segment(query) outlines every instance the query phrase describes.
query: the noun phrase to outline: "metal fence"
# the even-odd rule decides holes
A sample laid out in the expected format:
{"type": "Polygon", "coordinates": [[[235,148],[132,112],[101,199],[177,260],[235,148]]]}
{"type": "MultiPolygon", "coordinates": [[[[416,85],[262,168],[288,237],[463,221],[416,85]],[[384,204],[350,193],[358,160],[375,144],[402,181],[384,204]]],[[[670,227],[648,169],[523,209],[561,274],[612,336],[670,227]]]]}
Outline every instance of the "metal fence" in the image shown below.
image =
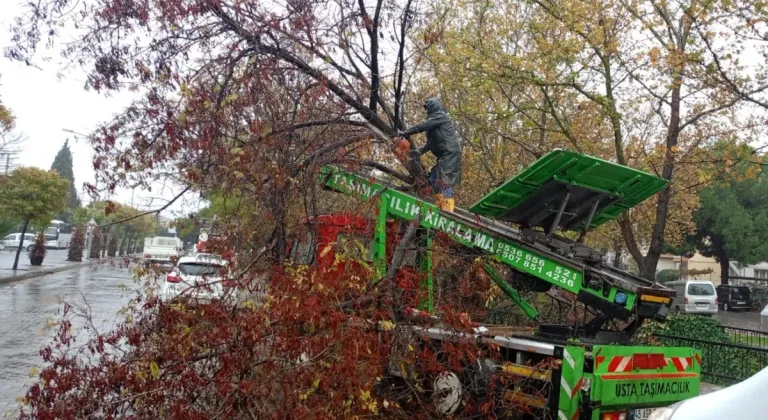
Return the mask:
{"type": "Polygon", "coordinates": [[[734,344],[739,344],[753,347],[768,348],[768,333],[762,331],[747,329],[724,326],[722,328],[725,334],[726,334],[730,337],[734,344]]]}
{"type": "MultiPolygon", "coordinates": [[[[739,329],[733,329],[734,336],[731,336],[733,342],[721,342],[662,334],[655,334],[665,346],[678,347],[691,347],[702,351],[702,375],[704,381],[716,384],[729,385],[747,379],[768,365],[768,347],[757,345],[759,343],[764,343],[765,338],[752,333],[760,333],[756,331],[739,329]],[[752,345],[740,344],[742,340],[753,340],[756,344],[752,345]]],[[[731,334],[726,328],[726,333],[731,334]]]]}

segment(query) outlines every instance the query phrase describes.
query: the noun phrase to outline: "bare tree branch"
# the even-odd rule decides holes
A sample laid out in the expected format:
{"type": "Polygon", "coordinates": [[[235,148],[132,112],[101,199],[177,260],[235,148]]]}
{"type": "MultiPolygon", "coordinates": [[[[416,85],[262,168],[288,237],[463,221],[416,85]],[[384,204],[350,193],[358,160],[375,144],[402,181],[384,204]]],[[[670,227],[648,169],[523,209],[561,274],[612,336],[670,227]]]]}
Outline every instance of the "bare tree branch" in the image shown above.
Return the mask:
{"type": "Polygon", "coordinates": [[[103,228],[122,223],[145,216],[158,213],[168,208],[175,202],[184,194],[190,190],[192,186],[191,185],[184,188],[183,190],[167,203],[163,206],[157,209],[144,212],[119,220],[102,225],[98,226],[99,228],[103,228]]]}
{"type": "Polygon", "coordinates": [[[408,0],[402,15],[400,31],[400,36],[398,40],[399,45],[396,66],[396,74],[394,108],[394,121],[397,129],[405,129],[401,114],[401,104],[403,97],[403,79],[405,68],[405,60],[404,56],[406,41],[407,26],[410,20],[410,8],[413,0],[408,0]]]}

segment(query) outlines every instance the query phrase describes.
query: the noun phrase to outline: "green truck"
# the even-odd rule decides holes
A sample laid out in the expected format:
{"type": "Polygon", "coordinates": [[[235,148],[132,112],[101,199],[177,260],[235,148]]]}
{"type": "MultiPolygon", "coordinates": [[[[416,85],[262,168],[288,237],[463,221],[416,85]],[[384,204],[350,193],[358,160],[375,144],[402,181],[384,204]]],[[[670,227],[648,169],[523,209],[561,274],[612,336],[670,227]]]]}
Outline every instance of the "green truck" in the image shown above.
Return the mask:
{"type": "MultiPolygon", "coordinates": [[[[323,249],[353,235],[365,238],[376,282],[385,277],[397,235],[393,235],[392,223],[400,223],[401,230],[416,220],[420,252],[414,265],[423,272],[421,307],[410,310],[409,314],[432,314],[434,299],[431,246],[437,233],[485,257],[488,277],[533,320],[539,319],[535,306],[521,298],[520,289],[543,292],[554,286],[569,292],[597,315],[580,325],[540,324],[532,334],[508,326],[480,325],[471,333],[462,333],[443,327],[401,322],[397,325],[423,340],[442,342],[471,339],[480,344],[503,348],[505,361],[478,361],[477,376],[503,372],[518,376],[535,385],[518,386],[504,391],[503,398],[525,405],[533,418],[612,420],[647,418],[652,408],[665,406],[699,394],[701,353],[690,348],[631,346],[631,337],[645,320],[665,321],[675,291],[603,263],[603,254],[583,244],[587,232],[616,217],[666,187],[666,181],[644,172],[593,157],[564,150],[554,150],[465,210],[442,212],[429,200],[380,179],[331,166],[322,169],[319,181],[324,188],[370,202],[376,210],[371,216],[325,215],[313,218],[313,237],[296,240],[291,254],[295,259],[311,253],[304,263],[333,264],[323,249]],[[621,320],[622,330],[604,328],[610,320],[621,320]],[[498,272],[499,265],[506,266],[505,275],[498,272]]],[[[434,410],[448,416],[460,409],[463,394],[471,391],[466,373],[446,371],[432,380],[434,410]]],[[[390,371],[394,376],[403,370],[395,367],[390,371]]]]}

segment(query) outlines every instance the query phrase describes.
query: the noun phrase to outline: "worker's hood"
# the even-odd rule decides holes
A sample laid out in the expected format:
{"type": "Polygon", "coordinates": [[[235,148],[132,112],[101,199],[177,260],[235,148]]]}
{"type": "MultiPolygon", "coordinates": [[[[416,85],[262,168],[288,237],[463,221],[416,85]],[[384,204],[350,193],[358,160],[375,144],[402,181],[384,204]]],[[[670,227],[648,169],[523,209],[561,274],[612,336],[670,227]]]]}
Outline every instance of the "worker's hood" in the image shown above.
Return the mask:
{"type": "Polygon", "coordinates": [[[431,116],[443,110],[441,103],[438,97],[434,96],[426,99],[424,105],[428,116],[431,116]]]}

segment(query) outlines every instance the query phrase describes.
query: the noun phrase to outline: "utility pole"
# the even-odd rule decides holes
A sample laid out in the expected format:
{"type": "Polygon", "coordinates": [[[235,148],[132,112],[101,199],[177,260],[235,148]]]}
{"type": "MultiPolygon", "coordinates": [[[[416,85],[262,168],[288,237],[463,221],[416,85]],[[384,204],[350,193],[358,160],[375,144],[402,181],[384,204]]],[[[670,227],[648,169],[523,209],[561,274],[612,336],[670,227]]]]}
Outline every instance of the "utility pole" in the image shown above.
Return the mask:
{"type": "MultiPolygon", "coordinates": [[[[87,238],[87,259],[90,259],[92,244],[93,246],[93,240],[92,240],[94,232],[98,225],[95,220],[95,197],[91,197],[90,208],[90,213],[91,217],[88,223],[88,229],[85,231],[88,233],[87,238]]],[[[98,179],[95,178],[94,187],[97,192],[98,179]]]]}
{"type": "Polygon", "coordinates": [[[7,176],[10,168],[10,163],[11,153],[7,152],[0,152],[0,156],[3,156],[3,154],[6,158],[4,173],[7,176]]]}
{"type": "Polygon", "coordinates": [[[88,223],[86,231],[87,235],[87,242],[86,249],[87,255],[86,259],[91,259],[90,254],[91,255],[93,233],[97,225],[94,219],[92,217],[91,219],[88,223]]]}

